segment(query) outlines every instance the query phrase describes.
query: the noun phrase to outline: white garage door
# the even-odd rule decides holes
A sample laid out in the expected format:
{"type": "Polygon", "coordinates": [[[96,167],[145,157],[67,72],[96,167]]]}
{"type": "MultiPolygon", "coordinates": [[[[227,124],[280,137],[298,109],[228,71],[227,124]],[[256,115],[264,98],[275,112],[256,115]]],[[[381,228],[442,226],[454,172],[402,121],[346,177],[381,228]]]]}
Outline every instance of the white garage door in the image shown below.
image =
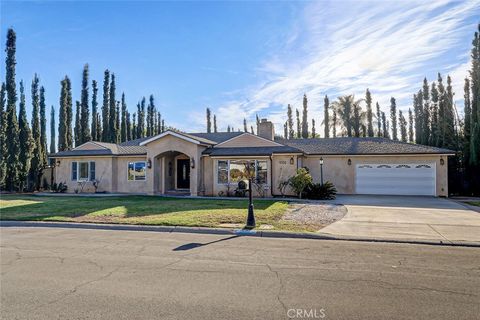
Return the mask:
{"type": "Polygon", "coordinates": [[[356,167],[356,194],[379,194],[402,195],[435,195],[436,178],[435,171],[435,163],[426,164],[422,163],[386,164],[358,164],[356,167]]]}

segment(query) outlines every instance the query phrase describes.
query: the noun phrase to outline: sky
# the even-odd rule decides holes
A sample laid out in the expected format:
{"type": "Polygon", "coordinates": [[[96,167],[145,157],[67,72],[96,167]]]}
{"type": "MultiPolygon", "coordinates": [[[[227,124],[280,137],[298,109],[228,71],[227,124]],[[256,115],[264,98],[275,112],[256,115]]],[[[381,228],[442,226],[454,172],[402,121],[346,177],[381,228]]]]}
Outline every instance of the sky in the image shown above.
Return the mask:
{"type": "Polygon", "coordinates": [[[355,94],[356,98],[363,98],[367,87],[387,114],[392,96],[396,98],[399,109],[406,111],[412,104],[412,96],[421,87],[424,76],[430,81],[435,80],[438,72],[451,75],[458,109],[463,109],[463,86],[470,64],[471,41],[480,19],[480,0],[458,1],[213,1],[166,2],[156,1],[10,1],[0,0],[1,61],[0,78],[5,79],[5,44],[7,28],[14,28],[17,34],[17,81],[25,80],[29,117],[31,112],[30,86],[34,73],[38,74],[45,89],[47,105],[58,109],[61,79],[67,74],[72,80],[74,100],[80,100],[81,76],[84,63],[89,63],[91,78],[102,84],[104,70],[108,69],[116,75],[118,98],[124,91],[130,113],[135,112],[137,102],[153,93],[156,104],[167,124],[187,132],[206,131],[205,110],[208,106],[217,117],[219,131],[226,131],[227,125],[243,129],[243,117],[251,125],[255,123],[256,114],[275,123],[277,133],[282,134],[288,103],[301,111],[303,94],[307,95],[309,103],[309,117],[316,120],[318,132],[322,132],[323,98],[327,93],[331,102],[341,95],[355,94]]]}

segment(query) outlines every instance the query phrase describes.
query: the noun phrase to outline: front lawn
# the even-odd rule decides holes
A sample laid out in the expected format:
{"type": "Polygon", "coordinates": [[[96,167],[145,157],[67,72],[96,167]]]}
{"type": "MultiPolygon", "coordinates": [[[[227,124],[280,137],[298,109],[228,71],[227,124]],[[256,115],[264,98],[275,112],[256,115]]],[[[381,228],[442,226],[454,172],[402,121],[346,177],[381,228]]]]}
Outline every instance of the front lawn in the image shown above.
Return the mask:
{"type": "Polygon", "coordinates": [[[479,206],[480,208],[480,201],[472,201],[470,202],[466,202],[469,204],[475,206],[479,206]]]}
{"type": "MultiPolygon", "coordinates": [[[[147,196],[104,197],[46,196],[18,195],[2,195],[0,201],[0,220],[56,221],[135,224],[175,226],[222,227],[238,224],[243,225],[246,220],[248,200],[240,200],[192,199],[186,198],[170,198],[147,196]]],[[[264,200],[254,200],[257,227],[264,225],[270,225],[276,230],[313,231],[311,226],[281,220],[289,205],[285,201],[264,200]]]]}

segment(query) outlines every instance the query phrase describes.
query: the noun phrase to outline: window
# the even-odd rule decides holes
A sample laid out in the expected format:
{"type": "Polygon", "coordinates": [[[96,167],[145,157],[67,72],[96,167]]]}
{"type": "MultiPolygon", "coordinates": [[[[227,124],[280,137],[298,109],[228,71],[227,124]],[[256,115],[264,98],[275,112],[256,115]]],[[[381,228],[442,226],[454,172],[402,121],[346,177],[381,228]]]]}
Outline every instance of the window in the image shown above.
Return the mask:
{"type": "Polygon", "coordinates": [[[95,180],[95,162],[93,161],[88,162],[84,161],[82,162],[72,162],[71,165],[71,180],[74,181],[91,181],[95,180]]]}
{"type": "Polygon", "coordinates": [[[257,183],[263,184],[267,184],[267,161],[263,160],[219,160],[217,164],[218,165],[217,170],[218,175],[217,180],[218,184],[236,183],[247,180],[249,176],[248,170],[250,170],[250,175],[254,177],[257,183]]]}
{"type": "Polygon", "coordinates": [[[146,180],[146,162],[142,161],[140,162],[129,162],[127,171],[128,178],[126,178],[130,181],[142,181],[146,180]]]}

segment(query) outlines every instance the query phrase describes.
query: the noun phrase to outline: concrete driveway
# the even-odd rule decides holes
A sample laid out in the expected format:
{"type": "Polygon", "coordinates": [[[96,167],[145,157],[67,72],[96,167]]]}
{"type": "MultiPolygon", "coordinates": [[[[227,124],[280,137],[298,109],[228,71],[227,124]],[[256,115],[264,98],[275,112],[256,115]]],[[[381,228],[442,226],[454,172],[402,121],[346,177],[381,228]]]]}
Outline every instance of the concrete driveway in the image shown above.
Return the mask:
{"type": "Polygon", "coordinates": [[[335,202],[347,206],[348,212],[343,219],[322,229],[321,233],[330,235],[360,238],[370,238],[404,240],[433,240],[447,243],[462,242],[480,242],[480,213],[473,211],[458,203],[444,198],[405,196],[395,196],[339,195],[335,202]]]}

